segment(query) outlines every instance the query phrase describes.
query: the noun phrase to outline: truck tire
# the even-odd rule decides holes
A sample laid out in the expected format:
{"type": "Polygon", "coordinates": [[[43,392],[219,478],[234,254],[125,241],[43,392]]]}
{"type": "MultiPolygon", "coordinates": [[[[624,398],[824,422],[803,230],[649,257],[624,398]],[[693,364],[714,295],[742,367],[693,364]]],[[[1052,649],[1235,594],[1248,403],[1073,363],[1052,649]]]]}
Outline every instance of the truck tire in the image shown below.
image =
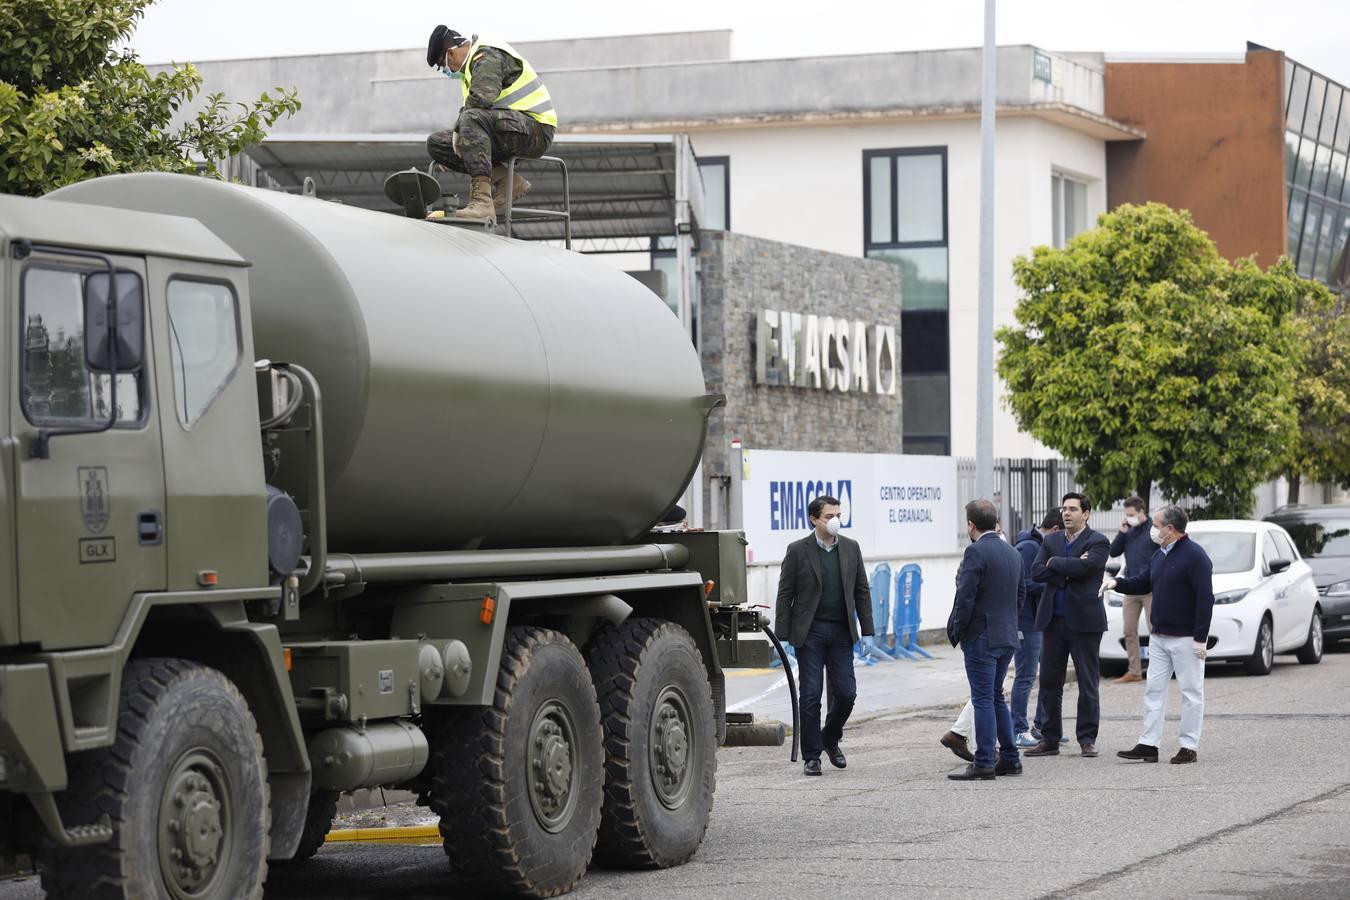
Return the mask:
{"type": "Polygon", "coordinates": [[[319,790],[312,793],[309,802],[303,832],[294,856],[289,860],[274,860],[272,864],[286,866],[299,864],[313,857],[323,845],[335,819],[340,792],[319,790]]]}
{"type": "Polygon", "coordinates": [[[433,733],[432,809],[440,816],[440,830],[453,879],[463,888],[491,896],[550,897],[569,892],[586,873],[594,847],[600,819],[604,777],[604,751],[599,710],[589,672],[577,647],[558,630],[522,626],[508,628],[492,706],[455,708],[439,718],[433,733]]]}
{"type": "Polygon", "coordinates": [[[596,859],[609,867],[650,869],[677,866],[689,860],[700,847],[711,814],[716,774],[716,731],[710,685],[702,657],[688,632],[677,624],[657,619],[635,618],[601,632],[589,645],[588,659],[600,704],[605,729],[606,785],[596,859]]]}
{"type": "Polygon", "coordinates": [[[117,730],[113,746],[71,755],[68,787],[58,798],[65,825],[93,824],[106,813],[116,832],[108,843],[72,849],[57,848],[48,840],[41,856],[42,886],[49,898],[160,898],[218,900],[262,897],[269,845],[270,811],[266,764],[253,716],[238,689],[220,671],[179,659],[141,659],[130,662],[123,672],[117,730]]]}

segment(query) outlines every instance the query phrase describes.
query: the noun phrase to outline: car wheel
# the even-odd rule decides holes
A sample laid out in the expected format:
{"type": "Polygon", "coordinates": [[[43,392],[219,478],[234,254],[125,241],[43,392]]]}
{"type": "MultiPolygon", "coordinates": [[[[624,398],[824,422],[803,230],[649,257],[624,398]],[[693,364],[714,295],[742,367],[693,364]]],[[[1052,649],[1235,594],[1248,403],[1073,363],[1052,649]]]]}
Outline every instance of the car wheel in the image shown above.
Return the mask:
{"type": "Polygon", "coordinates": [[[1297,658],[1300,664],[1316,664],[1321,661],[1324,643],[1322,628],[1320,608],[1314,608],[1310,622],[1307,641],[1297,652],[1297,658]]]}
{"type": "Polygon", "coordinates": [[[1256,644],[1252,654],[1245,663],[1245,672],[1250,675],[1268,675],[1273,667],[1274,646],[1273,641],[1273,627],[1271,619],[1268,615],[1263,617],[1258,629],[1256,644]]]}

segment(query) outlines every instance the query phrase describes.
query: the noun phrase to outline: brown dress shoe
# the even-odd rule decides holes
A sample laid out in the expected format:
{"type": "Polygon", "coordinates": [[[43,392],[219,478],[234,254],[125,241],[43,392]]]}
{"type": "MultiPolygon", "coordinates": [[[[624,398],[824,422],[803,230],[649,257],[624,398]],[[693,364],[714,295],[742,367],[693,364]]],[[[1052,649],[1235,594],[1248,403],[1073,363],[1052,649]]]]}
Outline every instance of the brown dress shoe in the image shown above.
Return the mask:
{"type": "Polygon", "coordinates": [[[969,749],[967,739],[953,731],[947,731],[940,740],[941,745],[946,747],[958,757],[969,762],[974,762],[974,755],[969,749]]]}
{"type": "Polygon", "coordinates": [[[1175,756],[1169,761],[1173,764],[1183,764],[1196,762],[1198,758],[1197,751],[1185,748],[1180,748],[1175,756]]]}
{"type": "Polygon", "coordinates": [[[1144,681],[1144,678],[1139,674],[1132,672],[1128,672],[1118,678],[1114,679],[1114,683],[1120,684],[1129,683],[1138,683],[1144,681]]]}
{"type": "Polygon", "coordinates": [[[1057,741],[1053,743],[1043,739],[1037,745],[1024,751],[1022,755],[1028,757],[1052,756],[1061,754],[1057,741]]]}
{"type": "Polygon", "coordinates": [[[1099,754],[1094,742],[1089,741],[1080,743],[1080,748],[1081,756],[1089,758],[1096,758],[1099,754]]]}

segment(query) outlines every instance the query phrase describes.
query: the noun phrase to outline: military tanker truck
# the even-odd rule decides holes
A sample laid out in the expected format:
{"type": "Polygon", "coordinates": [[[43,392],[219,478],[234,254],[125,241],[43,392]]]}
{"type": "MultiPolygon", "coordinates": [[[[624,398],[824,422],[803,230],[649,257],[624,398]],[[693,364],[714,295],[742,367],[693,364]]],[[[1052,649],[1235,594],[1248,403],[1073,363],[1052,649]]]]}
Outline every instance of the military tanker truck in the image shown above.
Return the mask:
{"type": "Polygon", "coordinates": [[[726,732],[722,666],[765,662],[758,615],[745,607],[744,541],[738,533],[651,531],[691,481],[717,397],[706,394],[697,355],[664,304],[625,274],[564,250],[191,176],[143,174],[94,179],[40,199],[0,197],[0,391],[6,413],[0,448],[0,845],[37,858],[49,897],[260,897],[269,865],[299,864],[324,842],[340,792],[397,784],[438,813],[452,884],[495,895],[553,896],[573,888],[591,862],[644,869],[682,864],[698,850],[712,809],[717,747],[726,732]]]}

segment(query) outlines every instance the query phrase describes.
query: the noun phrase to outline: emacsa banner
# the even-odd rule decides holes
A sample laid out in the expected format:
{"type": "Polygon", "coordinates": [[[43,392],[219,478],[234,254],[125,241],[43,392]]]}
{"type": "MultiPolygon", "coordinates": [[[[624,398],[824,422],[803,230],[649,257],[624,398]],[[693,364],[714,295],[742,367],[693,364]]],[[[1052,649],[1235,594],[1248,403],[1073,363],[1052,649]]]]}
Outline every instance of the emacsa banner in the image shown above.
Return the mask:
{"type": "Polygon", "coordinates": [[[769,484],[769,501],[770,529],[776,531],[800,531],[811,527],[809,517],[809,507],[812,500],[820,496],[828,496],[839,500],[841,509],[841,529],[853,527],[852,479],[840,478],[836,481],[826,480],[792,480],[774,481],[769,484]]]}
{"type": "Polygon", "coordinates": [[[743,463],[743,503],[745,532],[758,562],[781,561],[790,542],[805,536],[811,528],[808,506],[818,496],[830,496],[840,500],[842,533],[860,542],[866,558],[901,558],[951,552],[957,550],[956,465],[952,457],[744,450],[743,463]]]}

